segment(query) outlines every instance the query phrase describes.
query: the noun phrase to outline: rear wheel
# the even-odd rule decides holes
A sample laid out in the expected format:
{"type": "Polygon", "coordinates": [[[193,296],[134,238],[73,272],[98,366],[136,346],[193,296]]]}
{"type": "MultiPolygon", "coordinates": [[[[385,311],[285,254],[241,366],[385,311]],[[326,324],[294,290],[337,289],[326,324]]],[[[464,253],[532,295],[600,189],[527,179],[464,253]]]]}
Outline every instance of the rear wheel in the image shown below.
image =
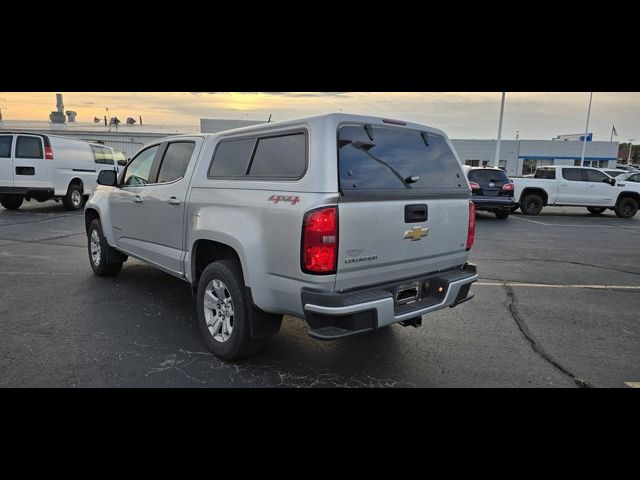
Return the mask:
{"type": "Polygon", "coordinates": [[[18,195],[5,195],[0,198],[0,203],[5,209],[14,210],[18,209],[22,205],[24,198],[18,195]]]}
{"type": "Polygon", "coordinates": [[[95,218],[91,223],[88,232],[88,248],[89,258],[92,269],[97,276],[113,276],[120,272],[122,266],[122,262],[117,262],[109,261],[108,255],[108,251],[111,247],[107,243],[106,239],[103,234],[100,221],[95,218]]]}
{"type": "Polygon", "coordinates": [[[601,207],[587,207],[587,209],[591,214],[598,215],[602,214],[606,209],[607,208],[601,207]]]}
{"type": "Polygon", "coordinates": [[[226,259],[209,264],[203,272],[198,282],[197,303],[198,322],[205,341],[210,351],[220,358],[226,360],[234,360],[249,356],[256,352],[264,343],[265,338],[255,339],[251,337],[247,305],[244,290],[244,282],[240,268],[235,260],[226,259]]]}
{"type": "Polygon", "coordinates": [[[538,215],[541,211],[544,205],[542,198],[536,194],[527,194],[521,202],[520,209],[524,215],[538,215]]]}
{"type": "Polygon", "coordinates": [[[78,183],[71,183],[68,188],[67,194],[63,197],[63,201],[64,207],[68,210],[73,211],[80,210],[84,206],[85,200],[83,193],[82,185],[78,183]]]}
{"type": "Polygon", "coordinates": [[[495,212],[497,219],[501,219],[503,220],[508,218],[511,212],[508,210],[506,211],[499,211],[495,212]]]}
{"type": "Polygon", "coordinates": [[[616,205],[615,210],[616,215],[621,218],[631,218],[637,213],[638,209],[638,202],[634,198],[630,197],[624,197],[620,199],[616,205]]]}

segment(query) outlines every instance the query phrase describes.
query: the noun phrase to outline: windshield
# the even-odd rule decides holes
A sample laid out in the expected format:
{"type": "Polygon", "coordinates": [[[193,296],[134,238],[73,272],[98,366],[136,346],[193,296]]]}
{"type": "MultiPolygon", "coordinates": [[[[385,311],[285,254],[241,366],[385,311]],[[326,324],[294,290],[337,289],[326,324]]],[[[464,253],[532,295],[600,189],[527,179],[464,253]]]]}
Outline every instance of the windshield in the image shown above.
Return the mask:
{"type": "Polygon", "coordinates": [[[400,191],[421,190],[448,190],[453,189],[463,191],[467,189],[459,163],[443,136],[407,129],[366,125],[342,126],[338,132],[338,153],[340,188],[343,193],[365,190],[393,190],[400,191]]]}

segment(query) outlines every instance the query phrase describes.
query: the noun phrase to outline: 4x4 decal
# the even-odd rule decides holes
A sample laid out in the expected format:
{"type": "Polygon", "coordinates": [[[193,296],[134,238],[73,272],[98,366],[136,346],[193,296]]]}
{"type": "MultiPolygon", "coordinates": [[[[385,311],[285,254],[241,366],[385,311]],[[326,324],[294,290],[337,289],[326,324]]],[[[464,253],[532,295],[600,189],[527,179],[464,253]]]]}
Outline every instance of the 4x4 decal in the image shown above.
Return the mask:
{"type": "Polygon", "coordinates": [[[294,205],[300,201],[300,197],[299,196],[277,195],[272,195],[272,196],[268,198],[268,201],[275,203],[273,204],[277,204],[280,202],[287,202],[292,204],[290,205],[294,205]]]}

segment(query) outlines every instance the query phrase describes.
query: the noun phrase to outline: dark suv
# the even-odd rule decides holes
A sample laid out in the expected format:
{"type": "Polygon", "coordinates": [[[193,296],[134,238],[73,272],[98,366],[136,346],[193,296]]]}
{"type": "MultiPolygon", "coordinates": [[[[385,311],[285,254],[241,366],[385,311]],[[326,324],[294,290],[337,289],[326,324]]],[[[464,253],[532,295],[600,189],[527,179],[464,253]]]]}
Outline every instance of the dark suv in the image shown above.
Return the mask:
{"type": "Polygon", "coordinates": [[[507,219],[515,205],[514,198],[514,185],[503,170],[498,168],[486,167],[477,167],[477,168],[465,166],[464,169],[470,184],[472,191],[472,199],[477,210],[489,211],[494,213],[498,219],[507,219]]]}

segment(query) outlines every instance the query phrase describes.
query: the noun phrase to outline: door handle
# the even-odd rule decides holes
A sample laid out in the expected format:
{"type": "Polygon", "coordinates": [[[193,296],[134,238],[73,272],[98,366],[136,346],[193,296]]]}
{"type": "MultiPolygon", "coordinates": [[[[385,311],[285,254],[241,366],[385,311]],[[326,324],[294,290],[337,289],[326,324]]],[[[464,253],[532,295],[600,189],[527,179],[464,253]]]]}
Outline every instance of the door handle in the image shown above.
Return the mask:
{"type": "Polygon", "coordinates": [[[181,200],[174,196],[171,196],[167,201],[169,204],[174,205],[179,205],[181,202],[181,200]]]}
{"type": "Polygon", "coordinates": [[[136,203],[143,203],[143,199],[139,196],[135,196],[133,200],[136,203]]]}
{"type": "Polygon", "coordinates": [[[567,183],[562,183],[561,186],[569,186],[569,184],[567,183]]]}

